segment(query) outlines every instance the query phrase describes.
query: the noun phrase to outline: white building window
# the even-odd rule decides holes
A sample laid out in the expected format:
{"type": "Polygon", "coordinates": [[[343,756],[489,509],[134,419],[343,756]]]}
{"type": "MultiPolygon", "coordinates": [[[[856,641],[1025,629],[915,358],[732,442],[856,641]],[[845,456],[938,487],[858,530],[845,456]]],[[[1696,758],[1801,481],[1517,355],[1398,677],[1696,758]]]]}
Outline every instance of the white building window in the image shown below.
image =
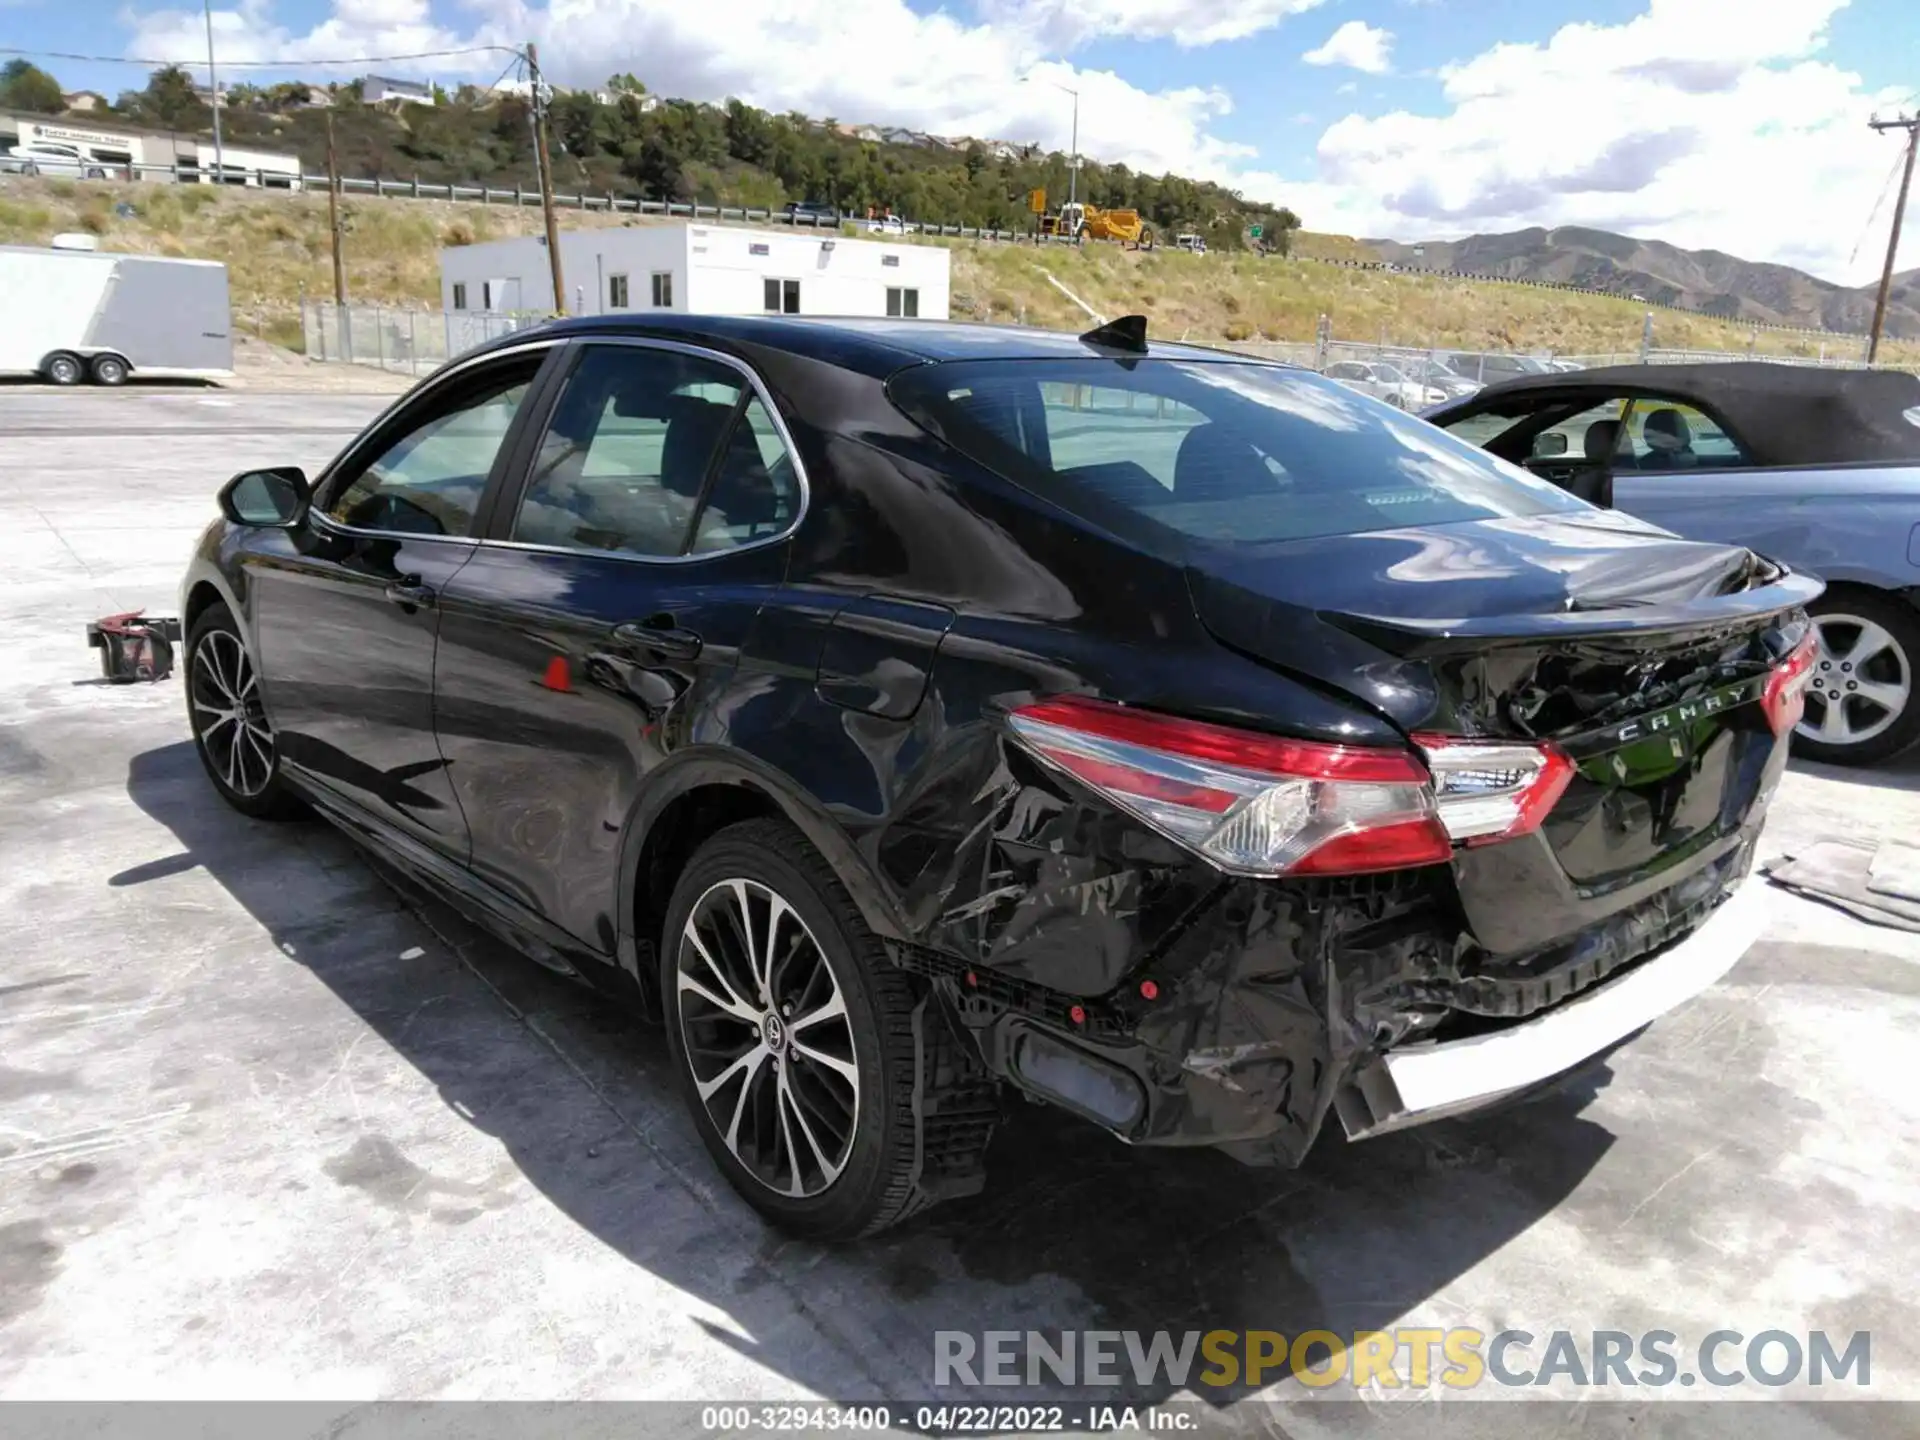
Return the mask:
{"type": "Polygon", "coordinates": [[[917,318],[919,300],[917,288],[907,287],[888,287],[887,292],[887,316],[894,317],[917,318]]]}
{"type": "Polygon", "coordinates": [[[655,308],[669,309],[673,308],[673,277],[671,272],[654,272],[651,277],[652,303],[655,308]]]}
{"type": "Polygon", "coordinates": [[[492,281],[483,281],[482,286],[482,309],[490,313],[494,308],[492,281]]]}
{"type": "Polygon", "coordinates": [[[465,282],[455,282],[452,287],[452,309],[464,311],[467,307],[466,288],[465,282]]]}
{"type": "Polygon", "coordinates": [[[800,314],[800,282],[795,279],[767,278],[764,282],[764,310],[769,313],[800,314]]]}
{"type": "Polygon", "coordinates": [[[608,276],[608,305],[610,309],[624,310],[629,308],[629,291],[627,275],[623,273],[608,276]]]}

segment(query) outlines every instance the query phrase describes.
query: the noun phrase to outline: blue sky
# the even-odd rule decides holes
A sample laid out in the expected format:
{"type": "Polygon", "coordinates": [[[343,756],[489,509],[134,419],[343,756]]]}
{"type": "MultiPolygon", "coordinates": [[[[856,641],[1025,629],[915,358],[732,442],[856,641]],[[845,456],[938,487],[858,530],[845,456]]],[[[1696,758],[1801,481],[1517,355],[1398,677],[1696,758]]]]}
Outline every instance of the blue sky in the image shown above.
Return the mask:
{"type": "MultiPolygon", "coordinates": [[[[1412,239],[1553,224],[1587,224],[1798,265],[1847,284],[1868,279],[1883,247],[1890,203],[1882,198],[1895,146],[1864,126],[1920,90],[1920,4],[1913,0],[953,0],[525,0],[215,0],[218,52],[228,59],[285,63],[267,74],[352,75],[296,62],[537,39],[557,80],[588,84],[629,68],[656,89],[708,100],[733,93],[770,108],[1067,146],[1071,101],[1054,86],[1079,89],[1081,148],[1094,157],[1215,178],[1296,209],[1314,229],[1412,239]]],[[[206,53],[203,16],[184,1],[0,0],[0,44],[36,50],[200,60],[206,53]]],[[[114,90],[142,83],[137,66],[48,60],[66,85],[114,90]]],[[[376,66],[383,71],[491,80],[504,60],[470,56],[376,66]]]]}

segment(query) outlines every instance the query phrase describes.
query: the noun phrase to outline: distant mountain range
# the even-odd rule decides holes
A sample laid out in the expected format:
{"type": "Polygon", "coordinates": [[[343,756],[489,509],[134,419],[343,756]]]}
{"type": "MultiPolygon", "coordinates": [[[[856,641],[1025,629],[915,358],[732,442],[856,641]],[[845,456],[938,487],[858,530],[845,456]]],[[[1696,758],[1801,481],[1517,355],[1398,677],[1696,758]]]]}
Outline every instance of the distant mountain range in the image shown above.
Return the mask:
{"type": "MultiPolygon", "coordinates": [[[[1862,334],[1869,328],[1876,286],[1842,287],[1782,265],[1747,261],[1714,250],[1690,251],[1661,241],[1641,240],[1597,229],[1559,227],[1427,242],[1364,241],[1385,260],[1396,264],[1522,280],[1556,282],[1665,304],[1722,318],[1862,334]]],[[[1886,334],[1903,338],[1920,337],[1920,268],[1895,274],[1887,315],[1886,334]]]]}

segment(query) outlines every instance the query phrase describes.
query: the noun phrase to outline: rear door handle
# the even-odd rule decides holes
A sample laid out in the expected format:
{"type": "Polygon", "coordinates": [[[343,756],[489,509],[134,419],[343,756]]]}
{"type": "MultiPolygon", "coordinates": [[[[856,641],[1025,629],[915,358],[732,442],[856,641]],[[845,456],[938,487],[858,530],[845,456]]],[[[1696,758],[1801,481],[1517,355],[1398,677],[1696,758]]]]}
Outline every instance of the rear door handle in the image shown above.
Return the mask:
{"type": "Polygon", "coordinates": [[[625,646],[648,651],[655,655],[674,659],[691,660],[699,655],[703,643],[699,634],[673,625],[671,617],[661,616],[645,622],[631,622],[616,626],[612,632],[614,640],[625,646]]]}
{"type": "Polygon", "coordinates": [[[418,575],[405,575],[386,585],[384,592],[387,599],[402,606],[417,607],[431,606],[435,599],[435,590],[421,583],[418,575]]]}

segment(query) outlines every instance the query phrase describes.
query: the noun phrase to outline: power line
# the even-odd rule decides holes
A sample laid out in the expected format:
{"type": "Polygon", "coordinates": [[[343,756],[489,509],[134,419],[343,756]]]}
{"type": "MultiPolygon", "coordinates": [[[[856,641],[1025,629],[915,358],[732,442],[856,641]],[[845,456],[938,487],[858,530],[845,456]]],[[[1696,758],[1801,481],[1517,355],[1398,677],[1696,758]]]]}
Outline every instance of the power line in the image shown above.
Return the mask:
{"type": "MultiPolygon", "coordinates": [[[[511,54],[519,58],[524,52],[518,47],[503,45],[482,45],[462,48],[384,55],[337,58],[292,57],[279,60],[236,61],[223,59],[220,64],[227,69],[293,69],[305,66],[355,66],[484,54],[511,54]]],[[[89,63],[121,64],[151,68],[178,68],[190,70],[201,61],[167,60],[122,56],[107,56],[55,51],[0,47],[0,55],[89,63]]]]}
{"type": "Polygon", "coordinates": [[[1886,202],[1904,165],[1904,153],[1897,153],[1889,168],[1878,197],[1864,227],[1849,257],[1849,266],[1857,259],[1859,251],[1875,227],[1882,207],[1886,202]]]}

